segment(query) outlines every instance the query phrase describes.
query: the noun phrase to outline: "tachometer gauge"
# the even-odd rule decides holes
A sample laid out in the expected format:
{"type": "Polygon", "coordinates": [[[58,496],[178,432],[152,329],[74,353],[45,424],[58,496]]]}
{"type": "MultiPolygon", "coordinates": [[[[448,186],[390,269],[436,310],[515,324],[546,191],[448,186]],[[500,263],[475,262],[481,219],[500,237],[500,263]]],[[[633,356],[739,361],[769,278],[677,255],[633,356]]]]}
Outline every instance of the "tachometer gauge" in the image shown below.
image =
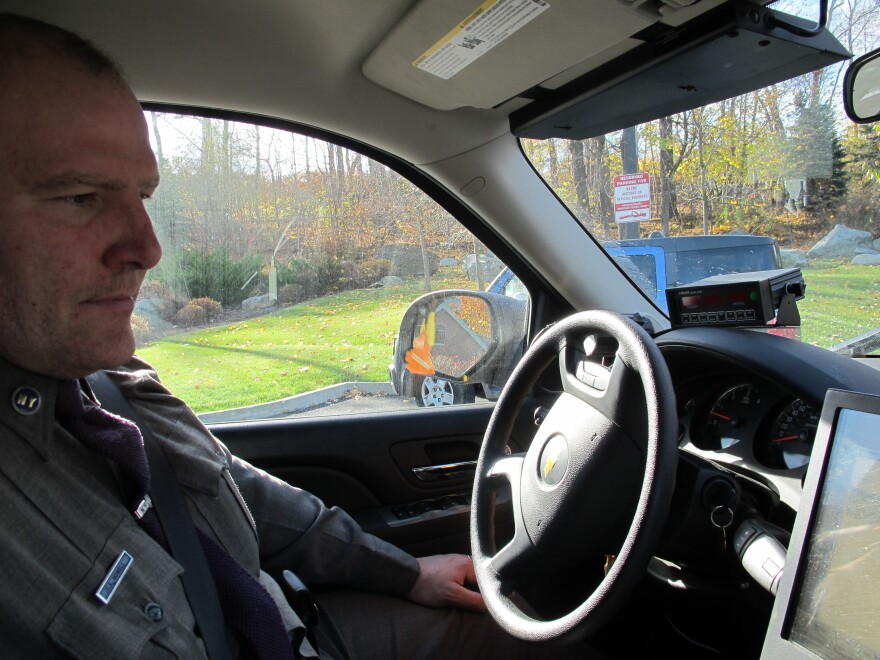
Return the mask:
{"type": "Polygon", "coordinates": [[[709,410],[704,424],[704,436],[709,445],[708,449],[725,449],[732,446],[752,433],[761,404],[760,392],[750,384],[741,384],[724,391],[715,401],[709,410]]]}
{"type": "Polygon", "coordinates": [[[809,461],[820,415],[819,411],[800,399],[796,399],[782,410],[772,426],[769,441],[765,454],[769,466],[786,469],[793,469],[806,465],[809,461]]]}

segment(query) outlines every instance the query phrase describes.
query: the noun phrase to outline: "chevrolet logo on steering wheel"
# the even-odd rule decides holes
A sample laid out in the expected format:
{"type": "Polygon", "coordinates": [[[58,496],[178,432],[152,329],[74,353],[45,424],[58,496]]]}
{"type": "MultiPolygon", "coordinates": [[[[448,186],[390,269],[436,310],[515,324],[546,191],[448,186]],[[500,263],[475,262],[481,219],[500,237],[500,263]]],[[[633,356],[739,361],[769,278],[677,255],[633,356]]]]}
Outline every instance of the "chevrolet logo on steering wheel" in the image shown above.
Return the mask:
{"type": "Polygon", "coordinates": [[[569,453],[567,443],[563,435],[555,435],[546,444],[541,453],[539,461],[540,478],[543,483],[548,486],[556,486],[561,482],[567,470],[569,459],[569,453]]]}

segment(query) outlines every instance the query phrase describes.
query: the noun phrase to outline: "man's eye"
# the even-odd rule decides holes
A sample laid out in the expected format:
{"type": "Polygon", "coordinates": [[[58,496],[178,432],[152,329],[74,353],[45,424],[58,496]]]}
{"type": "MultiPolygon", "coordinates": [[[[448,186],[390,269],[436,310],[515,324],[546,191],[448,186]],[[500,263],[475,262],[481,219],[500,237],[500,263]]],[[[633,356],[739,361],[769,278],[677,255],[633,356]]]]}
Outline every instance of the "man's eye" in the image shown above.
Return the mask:
{"type": "Polygon", "coordinates": [[[65,200],[75,205],[84,205],[92,203],[96,200],[96,195],[93,193],[85,193],[81,194],[78,194],[66,196],[65,200]]]}

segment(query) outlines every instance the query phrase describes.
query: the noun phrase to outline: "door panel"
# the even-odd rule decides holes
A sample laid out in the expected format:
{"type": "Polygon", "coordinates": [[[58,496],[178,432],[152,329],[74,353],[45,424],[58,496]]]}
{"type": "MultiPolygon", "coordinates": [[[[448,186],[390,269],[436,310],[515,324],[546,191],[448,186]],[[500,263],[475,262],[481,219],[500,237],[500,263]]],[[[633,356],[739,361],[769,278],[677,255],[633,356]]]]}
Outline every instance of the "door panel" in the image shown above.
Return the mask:
{"type": "MultiPolygon", "coordinates": [[[[469,505],[473,476],[467,469],[451,476],[426,480],[418,479],[411,469],[476,460],[482,438],[494,406],[488,404],[435,410],[423,410],[215,425],[210,429],[233,453],[286,482],[315,494],[328,506],[338,506],[349,512],[367,530],[416,554],[444,552],[469,552],[469,505]]],[[[533,415],[534,405],[523,406],[509,444],[515,453],[527,446],[534,429],[533,415]]]]}

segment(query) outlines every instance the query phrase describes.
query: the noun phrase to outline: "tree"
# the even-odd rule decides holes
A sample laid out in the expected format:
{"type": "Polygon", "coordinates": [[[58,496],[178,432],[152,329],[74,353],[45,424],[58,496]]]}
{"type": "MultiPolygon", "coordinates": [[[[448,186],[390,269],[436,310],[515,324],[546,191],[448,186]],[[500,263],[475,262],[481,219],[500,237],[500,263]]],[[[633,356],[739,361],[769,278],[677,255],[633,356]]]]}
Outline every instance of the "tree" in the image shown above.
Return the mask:
{"type": "Polygon", "coordinates": [[[613,206],[611,198],[611,183],[609,159],[607,152],[607,138],[603,135],[591,139],[590,141],[593,146],[595,180],[594,189],[598,191],[599,201],[598,210],[603,230],[603,235],[606,239],[611,237],[611,221],[613,213],[613,206]]]}
{"type": "Polygon", "coordinates": [[[576,201],[576,213],[583,223],[591,215],[589,190],[588,169],[584,141],[573,140],[569,142],[569,148],[571,155],[571,170],[574,186],[576,201]]]}
{"type": "Polygon", "coordinates": [[[677,196],[673,179],[679,167],[695,146],[690,137],[689,125],[686,114],[675,117],[663,117],[658,120],[660,175],[660,204],[661,230],[664,234],[669,235],[670,219],[677,214],[677,196]]]}

